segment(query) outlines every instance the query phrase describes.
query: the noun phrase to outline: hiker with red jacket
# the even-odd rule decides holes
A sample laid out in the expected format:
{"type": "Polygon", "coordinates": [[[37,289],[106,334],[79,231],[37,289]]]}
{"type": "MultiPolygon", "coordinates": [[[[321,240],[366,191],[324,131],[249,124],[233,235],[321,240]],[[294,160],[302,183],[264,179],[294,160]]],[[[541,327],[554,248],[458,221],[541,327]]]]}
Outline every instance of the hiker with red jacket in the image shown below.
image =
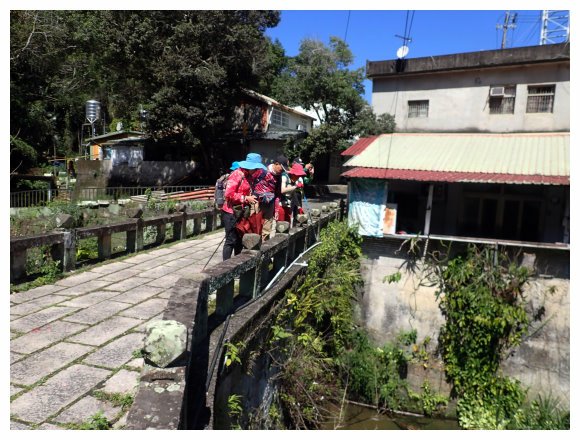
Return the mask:
{"type": "Polygon", "coordinates": [[[225,201],[222,208],[222,221],[225,231],[225,240],[223,248],[223,261],[230,259],[233,252],[237,256],[242,250],[242,243],[241,236],[236,229],[236,225],[242,216],[245,207],[249,207],[258,203],[258,198],[253,193],[254,178],[251,174],[257,174],[255,170],[267,168],[262,164],[261,154],[253,153],[249,153],[244,161],[238,161],[239,168],[233,171],[228,178],[227,184],[224,196],[225,201]]]}

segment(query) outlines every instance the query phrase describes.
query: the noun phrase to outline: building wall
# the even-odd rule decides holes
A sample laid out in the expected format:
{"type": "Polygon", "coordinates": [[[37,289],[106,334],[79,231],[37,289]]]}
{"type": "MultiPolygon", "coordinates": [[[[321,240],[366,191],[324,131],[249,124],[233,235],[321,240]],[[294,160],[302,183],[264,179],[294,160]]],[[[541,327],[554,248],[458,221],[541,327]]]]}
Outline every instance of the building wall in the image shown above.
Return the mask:
{"type": "MultiPolygon", "coordinates": [[[[533,323],[532,328],[538,330],[524,341],[502,365],[503,372],[522,381],[523,385],[529,387],[531,397],[541,393],[546,398],[549,394],[562,400],[563,405],[570,401],[570,300],[569,253],[538,256],[541,261],[550,260],[539,264],[539,271],[545,266],[561,277],[546,274],[532,279],[524,290],[532,313],[545,306],[545,314],[542,321],[533,323]],[[552,294],[548,293],[552,287],[556,290],[552,294]]],[[[406,261],[396,252],[402,241],[379,239],[365,239],[363,246],[363,274],[365,282],[364,292],[359,302],[359,318],[377,345],[381,346],[395,339],[398,334],[415,329],[419,344],[427,337],[431,338],[430,351],[434,351],[440,328],[444,323],[444,318],[439,310],[434,288],[421,285],[418,277],[403,271],[402,264],[406,261]],[[400,282],[390,284],[383,281],[384,277],[400,271],[404,274],[400,282]]]]}
{"type": "Polygon", "coordinates": [[[457,131],[476,132],[537,132],[570,131],[570,72],[569,63],[558,63],[550,65],[543,64],[427,74],[391,76],[387,78],[374,78],[373,83],[372,106],[376,114],[389,113],[395,115],[396,130],[400,132],[453,132],[457,131]],[[556,84],[553,113],[526,113],[527,93],[527,85],[556,84]],[[514,114],[489,114],[489,98],[490,86],[505,85],[516,85],[516,94],[514,114]],[[429,113],[427,118],[407,118],[409,100],[429,100],[429,113]]]}

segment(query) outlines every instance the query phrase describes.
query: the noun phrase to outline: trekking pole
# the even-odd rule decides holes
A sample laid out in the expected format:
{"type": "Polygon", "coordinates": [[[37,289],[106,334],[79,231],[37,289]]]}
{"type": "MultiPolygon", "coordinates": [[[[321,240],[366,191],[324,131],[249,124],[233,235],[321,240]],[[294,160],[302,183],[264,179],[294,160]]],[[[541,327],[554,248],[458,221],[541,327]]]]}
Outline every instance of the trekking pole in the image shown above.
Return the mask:
{"type": "Polygon", "coordinates": [[[202,270],[203,271],[209,262],[213,257],[225,239],[226,237],[226,235],[224,235],[224,236],[210,257],[207,261],[202,270]]]}

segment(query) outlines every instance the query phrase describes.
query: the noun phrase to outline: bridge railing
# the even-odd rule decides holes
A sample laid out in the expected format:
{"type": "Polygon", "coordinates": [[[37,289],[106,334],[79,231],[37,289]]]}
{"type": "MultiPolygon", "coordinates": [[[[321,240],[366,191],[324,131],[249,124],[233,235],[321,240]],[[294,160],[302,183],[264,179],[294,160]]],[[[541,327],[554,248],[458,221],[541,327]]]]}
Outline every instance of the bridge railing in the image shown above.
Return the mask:
{"type": "Polygon", "coordinates": [[[173,240],[180,240],[187,237],[187,220],[193,220],[193,235],[212,231],[217,228],[219,212],[213,208],[208,208],[203,210],[195,211],[187,209],[175,213],[146,218],[132,218],[124,221],[103,225],[67,229],[61,228],[48,233],[24,237],[14,237],[10,239],[10,277],[11,283],[26,277],[27,256],[29,249],[49,246],[52,259],[58,262],[60,267],[64,272],[73,270],[76,266],[76,253],[80,240],[96,236],[98,244],[98,259],[103,260],[110,258],[112,253],[112,233],[126,233],[126,251],[131,253],[141,251],[144,247],[144,232],[146,227],[156,227],[156,237],[154,245],[159,245],[165,242],[167,238],[167,225],[173,225],[173,240]],[[205,218],[205,227],[202,232],[202,223],[205,218]]]}
{"type": "Polygon", "coordinates": [[[276,235],[257,248],[244,250],[239,254],[219,264],[192,275],[181,278],[174,286],[162,319],[156,323],[163,327],[163,322],[176,321],[187,329],[188,340],[183,352],[166,365],[152,365],[147,360],[140,379],[140,386],[133,405],[128,415],[126,429],[199,429],[200,425],[211,424],[211,408],[206,407],[206,397],[210,402],[216,378],[212,373],[216,366],[217,354],[221,353],[221,345],[211,336],[211,331],[218,323],[230,319],[242,305],[259,298],[279,274],[290,267],[297,258],[318,241],[320,230],[331,221],[342,217],[342,205],[339,210],[337,203],[331,203],[330,208],[319,214],[312,210],[315,215],[308,225],[291,229],[287,231],[277,229],[276,235]],[[216,292],[216,310],[212,315],[208,315],[208,297],[216,292]],[[235,279],[239,279],[239,293],[235,295],[235,279]]]}

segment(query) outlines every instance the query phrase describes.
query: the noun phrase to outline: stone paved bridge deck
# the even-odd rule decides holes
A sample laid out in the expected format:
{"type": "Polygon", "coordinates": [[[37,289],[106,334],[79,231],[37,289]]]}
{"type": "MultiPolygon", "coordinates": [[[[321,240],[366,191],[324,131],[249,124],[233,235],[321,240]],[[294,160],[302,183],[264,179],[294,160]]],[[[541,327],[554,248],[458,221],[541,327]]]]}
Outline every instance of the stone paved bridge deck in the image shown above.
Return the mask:
{"type": "MultiPolygon", "coordinates": [[[[66,429],[69,423],[82,423],[100,410],[118,428],[122,428],[127,409],[112,405],[111,399],[103,399],[104,393],[134,394],[144,359],[134,356],[141,348],[146,324],[160,318],[173,285],[183,274],[201,271],[224,236],[223,229],[215,232],[153,250],[141,252],[131,257],[92,267],[88,270],[71,275],[54,283],[10,295],[10,357],[11,429],[66,429]]],[[[221,261],[221,246],[207,265],[213,265],[221,261]]]]}

